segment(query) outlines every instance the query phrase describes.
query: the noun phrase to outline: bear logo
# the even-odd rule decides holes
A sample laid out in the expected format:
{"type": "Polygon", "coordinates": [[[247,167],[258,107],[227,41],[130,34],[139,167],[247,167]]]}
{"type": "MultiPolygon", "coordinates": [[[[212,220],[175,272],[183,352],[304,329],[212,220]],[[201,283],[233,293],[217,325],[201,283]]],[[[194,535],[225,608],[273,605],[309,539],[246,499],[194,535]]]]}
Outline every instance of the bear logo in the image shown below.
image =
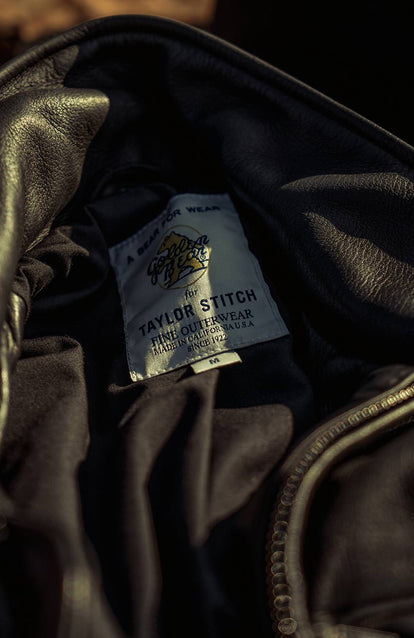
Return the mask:
{"type": "Polygon", "coordinates": [[[208,245],[209,241],[208,237],[189,227],[182,226],[171,229],[162,241],[146,272],[150,277],[153,285],[159,285],[166,289],[187,287],[199,279],[208,269],[211,249],[208,245]],[[189,234],[195,236],[188,238],[189,234]],[[181,229],[186,229],[183,233],[181,229]]]}

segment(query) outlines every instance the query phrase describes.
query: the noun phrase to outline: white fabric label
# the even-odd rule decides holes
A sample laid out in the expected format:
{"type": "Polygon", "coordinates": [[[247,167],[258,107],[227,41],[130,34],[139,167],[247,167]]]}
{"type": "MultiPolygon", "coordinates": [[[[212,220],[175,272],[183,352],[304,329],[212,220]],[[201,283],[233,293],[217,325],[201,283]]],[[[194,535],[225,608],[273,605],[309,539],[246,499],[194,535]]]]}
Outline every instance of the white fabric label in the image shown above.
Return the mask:
{"type": "Polygon", "coordinates": [[[229,196],[225,194],[181,194],[173,197],[164,211],[155,219],[131,237],[110,249],[110,259],[116,274],[123,310],[128,362],[132,380],[136,381],[159,375],[218,353],[232,350],[287,335],[288,331],[265,282],[257,260],[251,252],[237,213],[229,196]]]}
{"type": "Polygon", "coordinates": [[[194,362],[190,365],[195,374],[198,374],[214,368],[227,366],[232,365],[236,363],[241,363],[241,358],[238,353],[234,352],[225,352],[221,354],[214,354],[207,358],[200,361],[194,362]]]}

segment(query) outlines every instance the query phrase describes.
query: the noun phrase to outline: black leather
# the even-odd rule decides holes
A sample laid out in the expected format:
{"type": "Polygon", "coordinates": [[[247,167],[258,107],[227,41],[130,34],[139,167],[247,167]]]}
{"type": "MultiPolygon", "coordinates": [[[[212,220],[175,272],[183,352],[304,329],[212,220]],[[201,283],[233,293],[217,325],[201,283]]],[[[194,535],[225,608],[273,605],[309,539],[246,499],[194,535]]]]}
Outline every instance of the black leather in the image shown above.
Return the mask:
{"type": "MultiPolygon", "coordinates": [[[[9,522],[1,551],[0,620],[1,636],[196,636],[220,638],[273,635],[265,587],[265,535],[282,461],[319,423],[363,397],[371,374],[386,369],[381,391],[394,385],[398,370],[412,371],[414,324],[412,226],[414,148],[280,71],[213,37],[173,21],[124,15],[85,23],[34,48],[0,69],[0,305],[2,370],[0,515],[9,522]],[[185,368],[132,384],[128,372],[120,300],[107,249],[131,235],[163,210],[171,195],[185,192],[229,192],[236,206],[250,244],[289,329],[289,336],[243,349],[243,365],[192,376],[185,368]]],[[[354,450],[354,461],[330,477],[314,504],[321,516],[310,519],[304,568],[310,588],[310,614],[325,613],[335,621],[365,626],[356,609],[411,595],[413,579],[411,566],[400,579],[401,555],[384,550],[394,520],[402,527],[395,543],[409,542],[413,502],[399,482],[411,485],[412,463],[399,463],[400,450],[409,450],[410,406],[402,430],[361,452],[367,459],[364,481],[357,479],[365,464],[354,450]],[[354,578],[354,566],[336,555],[335,542],[318,546],[320,536],[337,537],[342,515],[360,517],[361,545],[355,548],[371,561],[363,577],[354,578]],[[377,527],[383,572],[376,572],[377,555],[366,552],[373,526],[362,521],[367,505],[354,512],[352,500],[361,484],[367,501],[383,511],[377,527]],[[387,518],[387,502],[378,497],[376,466],[395,468],[396,510],[387,518]]],[[[353,530],[340,547],[358,543],[353,530]]],[[[393,630],[392,623],[378,623],[377,629],[393,630]]],[[[383,472],[379,485],[388,485],[389,473],[383,472]]]]}

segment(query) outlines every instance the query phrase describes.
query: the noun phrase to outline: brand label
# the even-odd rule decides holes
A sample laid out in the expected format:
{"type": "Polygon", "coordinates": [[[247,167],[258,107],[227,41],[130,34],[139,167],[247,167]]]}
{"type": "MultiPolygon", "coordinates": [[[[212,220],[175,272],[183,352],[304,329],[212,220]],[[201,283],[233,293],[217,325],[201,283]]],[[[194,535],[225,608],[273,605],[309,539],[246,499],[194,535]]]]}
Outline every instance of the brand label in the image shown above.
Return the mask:
{"type": "Polygon", "coordinates": [[[221,354],[215,354],[205,359],[192,363],[191,367],[194,373],[198,374],[217,367],[223,367],[237,363],[241,363],[241,359],[237,352],[225,352],[221,354]]]}
{"type": "Polygon", "coordinates": [[[116,274],[123,309],[128,362],[132,380],[142,380],[221,353],[283,336],[288,332],[265,282],[256,258],[250,251],[237,213],[228,195],[184,194],[172,197],[165,211],[134,235],[110,249],[111,262],[116,274]]]}

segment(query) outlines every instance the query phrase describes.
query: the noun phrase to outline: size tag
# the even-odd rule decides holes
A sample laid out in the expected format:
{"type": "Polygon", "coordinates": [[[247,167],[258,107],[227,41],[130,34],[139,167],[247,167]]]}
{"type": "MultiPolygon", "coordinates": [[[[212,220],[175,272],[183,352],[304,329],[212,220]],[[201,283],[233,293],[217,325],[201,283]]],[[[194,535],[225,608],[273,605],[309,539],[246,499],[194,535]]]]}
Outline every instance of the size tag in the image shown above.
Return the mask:
{"type": "Polygon", "coordinates": [[[216,354],[284,336],[288,332],[263,277],[257,260],[251,252],[237,213],[228,195],[200,194],[184,194],[173,197],[164,211],[155,219],[131,237],[110,249],[110,259],[116,274],[123,310],[128,362],[132,380],[140,380],[164,373],[216,354]]]}
{"type": "Polygon", "coordinates": [[[214,368],[227,366],[235,363],[239,363],[242,361],[238,353],[232,352],[224,352],[226,353],[212,355],[209,357],[200,361],[191,364],[191,368],[195,374],[198,374],[214,368]]]}

